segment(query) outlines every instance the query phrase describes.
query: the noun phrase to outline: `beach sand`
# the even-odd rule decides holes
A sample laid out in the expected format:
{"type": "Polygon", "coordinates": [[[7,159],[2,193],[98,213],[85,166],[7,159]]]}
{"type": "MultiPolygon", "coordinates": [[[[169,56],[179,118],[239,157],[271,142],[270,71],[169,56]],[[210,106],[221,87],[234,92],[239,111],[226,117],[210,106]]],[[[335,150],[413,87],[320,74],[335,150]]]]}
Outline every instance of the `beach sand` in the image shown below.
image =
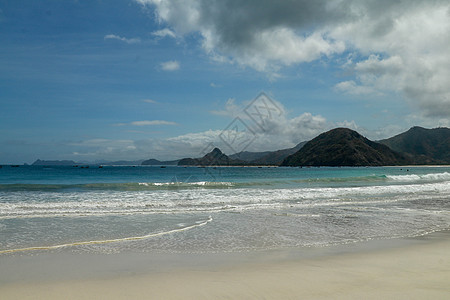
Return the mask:
{"type": "MultiPolygon", "coordinates": [[[[387,247],[371,247],[354,251],[351,245],[334,253],[300,258],[293,256],[287,256],[281,259],[257,259],[205,265],[195,268],[195,262],[179,267],[157,269],[147,272],[126,272],[74,278],[70,279],[53,277],[46,280],[15,280],[0,284],[0,299],[450,299],[450,239],[448,233],[441,233],[436,236],[411,243],[387,247]]],[[[14,266],[4,263],[3,267],[10,268],[14,266]]]]}

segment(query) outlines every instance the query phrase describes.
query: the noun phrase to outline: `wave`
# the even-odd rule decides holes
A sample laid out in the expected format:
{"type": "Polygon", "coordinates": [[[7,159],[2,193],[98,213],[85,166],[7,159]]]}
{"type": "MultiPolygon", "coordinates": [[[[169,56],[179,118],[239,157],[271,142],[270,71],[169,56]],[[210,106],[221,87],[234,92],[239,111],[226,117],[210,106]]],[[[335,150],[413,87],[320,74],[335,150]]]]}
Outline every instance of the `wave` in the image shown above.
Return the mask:
{"type": "Polygon", "coordinates": [[[446,172],[442,173],[436,173],[417,175],[419,174],[403,175],[388,175],[386,176],[389,180],[403,182],[417,182],[424,181],[428,182],[433,181],[450,181],[450,173],[446,172]]]}
{"type": "Polygon", "coordinates": [[[29,184],[25,183],[0,184],[0,191],[8,192],[15,191],[69,191],[73,190],[80,191],[104,190],[119,191],[140,191],[163,190],[207,189],[225,189],[280,186],[284,186],[289,187],[294,185],[303,184],[306,186],[310,184],[320,185],[323,184],[324,186],[338,184],[355,183],[359,185],[372,184],[381,184],[390,183],[394,184],[403,183],[408,184],[434,182],[443,182],[450,181],[450,172],[444,172],[442,173],[396,175],[375,174],[362,176],[344,177],[323,177],[299,179],[283,178],[279,179],[239,182],[200,181],[194,182],[183,182],[179,181],[161,182],[126,182],[96,183],[62,184],[41,184],[33,183],[29,184]]]}
{"type": "Polygon", "coordinates": [[[76,217],[120,215],[166,214],[189,213],[238,212],[246,210],[271,209],[276,209],[294,206],[299,208],[352,205],[399,202],[413,200],[426,199],[429,203],[433,201],[443,206],[442,199],[447,199],[450,195],[450,185],[446,182],[405,185],[381,185],[348,187],[272,188],[268,189],[260,188],[251,188],[226,190],[222,189],[210,190],[204,189],[172,191],[168,190],[162,190],[150,193],[143,191],[132,192],[124,191],[99,191],[54,193],[50,192],[31,193],[27,194],[25,202],[23,193],[11,193],[4,195],[0,195],[0,219],[63,217],[76,217]]]}
{"type": "Polygon", "coordinates": [[[139,236],[128,237],[113,239],[102,240],[88,241],[75,242],[56,245],[48,246],[41,246],[21,248],[14,249],[0,250],[0,255],[3,254],[41,250],[51,250],[69,247],[78,246],[93,245],[114,243],[118,242],[133,241],[141,240],[159,236],[167,235],[192,229],[203,226],[207,224],[213,220],[211,216],[206,220],[198,221],[193,224],[183,227],[166,231],[148,234],[147,235],[139,236]]]}
{"type": "Polygon", "coordinates": [[[318,178],[314,178],[295,180],[291,180],[294,182],[317,183],[336,183],[357,182],[375,182],[386,181],[387,177],[386,175],[366,175],[368,176],[364,176],[342,177],[332,177],[318,178]]]}
{"type": "Polygon", "coordinates": [[[358,182],[368,182],[366,183],[375,182],[402,182],[406,183],[411,182],[437,182],[450,181],[450,173],[446,172],[441,173],[418,174],[402,175],[385,175],[387,174],[375,175],[360,176],[352,177],[340,177],[312,178],[301,180],[293,180],[296,182],[321,183],[319,182],[328,183],[335,183],[358,182]]]}
{"type": "Polygon", "coordinates": [[[201,182],[169,182],[157,183],[148,182],[150,183],[142,182],[118,183],[97,183],[75,184],[0,184],[0,191],[51,191],[74,190],[108,190],[131,191],[160,190],[193,189],[191,188],[230,188],[242,185],[241,183],[223,182],[211,182],[203,181],[201,182]]]}

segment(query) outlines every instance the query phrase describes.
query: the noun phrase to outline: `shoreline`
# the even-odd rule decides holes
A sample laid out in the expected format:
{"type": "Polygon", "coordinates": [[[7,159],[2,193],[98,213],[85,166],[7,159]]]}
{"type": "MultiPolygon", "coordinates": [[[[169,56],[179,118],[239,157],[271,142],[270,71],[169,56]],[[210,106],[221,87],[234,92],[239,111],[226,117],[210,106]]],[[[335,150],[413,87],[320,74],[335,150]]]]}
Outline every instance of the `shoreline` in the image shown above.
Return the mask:
{"type": "Polygon", "coordinates": [[[166,255],[146,253],[142,254],[131,253],[104,255],[89,255],[44,253],[35,255],[0,256],[0,293],[4,299],[86,299],[99,298],[110,299],[139,298],[174,299],[292,299],[303,298],[326,299],[376,299],[380,297],[402,299],[446,299],[450,291],[448,284],[450,280],[450,231],[442,231],[419,237],[387,240],[377,240],[360,243],[319,248],[290,249],[253,253],[229,254],[172,254],[166,255]]]}

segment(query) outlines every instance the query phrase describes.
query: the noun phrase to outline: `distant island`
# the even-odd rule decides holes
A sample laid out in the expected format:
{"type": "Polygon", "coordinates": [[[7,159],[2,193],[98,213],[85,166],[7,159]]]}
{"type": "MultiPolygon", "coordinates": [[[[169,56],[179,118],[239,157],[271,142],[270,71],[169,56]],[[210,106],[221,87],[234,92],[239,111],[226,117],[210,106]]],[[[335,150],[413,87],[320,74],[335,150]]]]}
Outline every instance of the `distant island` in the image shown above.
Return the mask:
{"type": "MultiPolygon", "coordinates": [[[[199,158],[185,158],[168,161],[162,161],[154,159],[131,161],[99,161],[88,165],[112,165],[179,166],[299,166],[376,166],[399,165],[445,165],[450,164],[450,128],[440,128],[428,129],[416,126],[405,132],[390,138],[377,141],[371,141],[355,131],[347,128],[336,128],[321,134],[309,141],[302,141],[294,147],[275,151],[253,152],[244,151],[227,156],[219,148],[215,148],[209,153],[199,158]]],[[[89,163],[78,163],[71,160],[42,160],[38,159],[32,165],[52,166],[84,165],[89,163]]]]}
{"type": "Polygon", "coordinates": [[[192,159],[194,158],[187,158],[181,159],[178,163],[178,165],[183,166],[188,166],[192,165],[197,166],[238,166],[247,165],[248,163],[242,160],[237,159],[233,159],[222,153],[221,149],[216,148],[201,158],[192,159]]]}
{"type": "Polygon", "coordinates": [[[82,165],[101,166],[118,166],[137,165],[141,165],[144,161],[145,160],[129,161],[124,160],[118,161],[106,161],[84,162],[76,162],[72,160],[45,160],[37,159],[36,161],[32,163],[32,165],[37,166],[78,166],[82,165]]]}
{"type": "Polygon", "coordinates": [[[72,160],[43,160],[37,159],[36,161],[31,164],[34,166],[62,166],[77,165],[77,163],[72,160]]]}

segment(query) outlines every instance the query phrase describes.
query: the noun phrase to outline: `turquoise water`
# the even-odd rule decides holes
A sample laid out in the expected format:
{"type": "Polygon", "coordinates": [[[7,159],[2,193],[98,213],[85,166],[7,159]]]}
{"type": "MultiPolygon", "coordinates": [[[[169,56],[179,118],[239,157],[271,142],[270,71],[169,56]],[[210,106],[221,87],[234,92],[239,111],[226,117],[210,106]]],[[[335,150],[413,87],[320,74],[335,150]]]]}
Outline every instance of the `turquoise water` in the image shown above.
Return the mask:
{"type": "Polygon", "coordinates": [[[365,168],[295,168],[219,167],[215,168],[130,166],[124,167],[82,167],[3,166],[0,170],[0,254],[15,252],[32,253],[38,251],[65,251],[113,253],[130,251],[168,253],[178,252],[187,253],[246,251],[308,246],[323,246],[356,242],[374,239],[388,239],[423,235],[436,231],[450,229],[450,167],[387,167],[365,168]]]}

